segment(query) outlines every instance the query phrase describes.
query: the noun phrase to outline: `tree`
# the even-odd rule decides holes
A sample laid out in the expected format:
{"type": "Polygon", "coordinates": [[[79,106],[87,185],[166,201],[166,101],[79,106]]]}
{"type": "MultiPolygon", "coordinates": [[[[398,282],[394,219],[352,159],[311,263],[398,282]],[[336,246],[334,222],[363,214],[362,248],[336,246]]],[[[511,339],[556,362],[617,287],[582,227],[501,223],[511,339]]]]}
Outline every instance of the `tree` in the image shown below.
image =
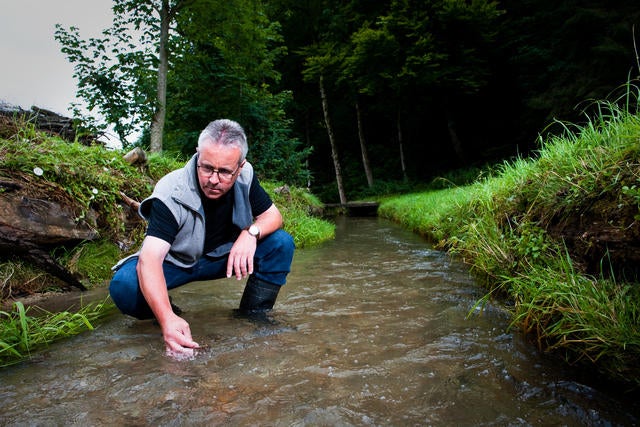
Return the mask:
{"type": "Polygon", "coordinates": [[[114,19],[112,27],[104,30],[102,38],[81,39],[77,26],[66,29],[56,24],[55,38],[62,46],[62,51],[74,66],[74,77],[78,79],[78,96],[87,102],[90,113],[102,115],[107,124],[100,124],[96,117],[85,116],[78,105],[73,106],[75,115],[104,130],[108,124],[112,124],[122,144],[128,145],[127,138],[145,124],[150,123],[150,149],[153,153],[162,151],[163,132],[166,114],[166,92],[169,67],[169,40],[171,25],[181,9],[193,3],[193,0],[114,0],[114,19]]]}
{"type": "Polygon", "coordinates": [[[505,7],[510,12],[502,28],[500,37],[509,55],[513,73],[519,76],[517,83],[522,111],[519,121],[529,129],[540,129],[555,119],[578,121],[583,119],[582,110],[575,106],[586,101],[605,99],[610,95],[613,89],[626,82],[628,78],[637,78],[639,72],[635,48],[640,28],[640,10],[636,1],[628,0],[591,0],[583,1],[571,0],[549,3],[539,0],[505,0],[505,7]]]}
{"type": "MultiPolygon", "coordinates": [[[[374,96],[389,92],[388,88],[396,84],[400,69],[399,46],[393,36],[385,28],[373,29],[367,20],[351,36],[347,50],[348,53],[343,61],[341,83],[352,85],[357,92],[356,96],[356,113],[359,138],[365,173],[369,187],[373,186],[373,175],[368,158],[368,153],[364,137],[361,109],[361,98],[374,96]]],[[[400,167],[406,181],[406,168],[402,143],[402,135],[400,123],[400,116],[396,122],[400,160],[400,167]]],[[[390,98],[398,104],[398,98],[395,94],[391,94],[390,98]]]]}
{"type": "MultiPolygon", "coordinates": [[[[357,135],[365,176],[370,187],[373,180],[372,167],[369,163],[363,112],[376,111],[382,122],[395,123],[395,132],[390,136],[398,145],[398,156],[392,156],[395,169],[400,171],[404,180],[408,180],[408,161],[412,161],[416,156],[404,154],[410,144],[413,151],[424,152],[440,144],[442,135],[448,138],[450,148],[462,160],[466,159],[462,139],[457,130],[456,102],[466,96],[473,96],[486,86],[491,74],[489,48],[493,39],[495,21],[500,14],[496,3],[488,0],[442,0],[426,3],[415,0],[391,0],[375,3],[352,0],[345,3],[327,0],[314,2],[307,10],[316,10],[319,14],[315,19],[305,20],[315,30],[305,47],[297,50],[303,53],[303,74],[305,81],[318,83],[318,76],[323,75],[325,100],[333,98],[331,110],[337,112],[332,119],[337,123],[333,130],[334,135],[345,133],[345,104],[350,104],[351,111],[355,108],[355,131],[346,130],[350,135],[357,135]],[[426,125],[437,132],[419,133],[419,140],[415,139],[416,127],[426,125]],[[318,46],[326,46],[325,51],[317,50],[318,46]]],[[[337,151],[349,152],[349,141],[356,139],[342,136],[332,146],[332,157],[335,161],[337,151]]],[[[329,132],[326,110],[324,108],[325,126],[329,132]]]]}
{"type": "Polygon", "coordinates": [[[340,59],[329,43],[321,43],[313,46],[309,46],[304,50],[307,52],[303,74],[306,81],[317,81],[318,85],[325,127],[331,148],[331,155],[333,162],[340,203],[347,204],[347,199],[344,187],[338,147],[329,111],[329,104],[324,81],[326,74],[335,74],[340,59]]]}
{"type": "Polygon", "coordinates": [[[199,131],[212,119],[222,117],[232,118],[242,124],[248,136],[250,145],[249,158],[260,177],[293,184],[306,184],[310,178],[306,163],[311,147],[302,148],[299,140],[291,135],[292,122],[286,114],[285,109],[292,99],[291,91],[278,91],[273,89],[282,76],[273,64],[285,54],[279,24],[266,18],[263,4],[254,0],[201,0],[185,10],[177,17],[175,30],[179,37],[172,38],[173,62],[168,85],[169,89],[167,130],[164,149],[186,155],[192,154],[199,131]]]}
{"type": "Polygon", "coordinates": [[[356,116],[358,132],[358,137],[360,144],[361,153],[363,164],[364,169],[367,182],[369,188],[373,187],[374,182],[373,178],[373,174],[370,163],[368,153],[366,141],[364,134],[364,127],[361,110],[360,103],[356,98],[355,106],[356,112],[356,116]]]}

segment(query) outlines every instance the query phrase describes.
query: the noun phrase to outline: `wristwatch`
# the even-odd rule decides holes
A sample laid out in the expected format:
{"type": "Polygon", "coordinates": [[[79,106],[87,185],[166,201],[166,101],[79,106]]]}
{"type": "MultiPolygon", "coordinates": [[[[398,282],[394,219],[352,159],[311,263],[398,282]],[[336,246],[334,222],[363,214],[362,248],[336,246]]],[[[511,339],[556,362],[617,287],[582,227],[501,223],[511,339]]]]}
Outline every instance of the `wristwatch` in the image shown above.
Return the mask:
{"type": "Polygon", "coordinates": [[[247,230],[249,234],[257,239],[261,238],[260,237],[260,230],[258,226],[254,224],[252,224],[247,230]]]}

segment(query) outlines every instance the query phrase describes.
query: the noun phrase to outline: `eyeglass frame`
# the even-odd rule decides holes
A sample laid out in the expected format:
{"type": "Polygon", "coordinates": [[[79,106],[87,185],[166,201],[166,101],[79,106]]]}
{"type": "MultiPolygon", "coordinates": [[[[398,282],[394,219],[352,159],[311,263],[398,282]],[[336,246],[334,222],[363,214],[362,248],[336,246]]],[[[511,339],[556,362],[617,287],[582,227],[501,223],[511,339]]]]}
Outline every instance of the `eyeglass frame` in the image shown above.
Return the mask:
{"type": "Polygon", "coordinates": [[[218,174],[218,180],[222,182],[231,182],[238,173],[243,165],[244,165],[245,161],[243,161],[234,171],[230,172],[225,169],[222,171],[213,167],[209,165],[202,165],[198,164],[196,165],[203,177],[207,179],[211,179],[214,174],[218,174]],[[229,178],[223,177],[227,174],[230,174],[229,178]]]}

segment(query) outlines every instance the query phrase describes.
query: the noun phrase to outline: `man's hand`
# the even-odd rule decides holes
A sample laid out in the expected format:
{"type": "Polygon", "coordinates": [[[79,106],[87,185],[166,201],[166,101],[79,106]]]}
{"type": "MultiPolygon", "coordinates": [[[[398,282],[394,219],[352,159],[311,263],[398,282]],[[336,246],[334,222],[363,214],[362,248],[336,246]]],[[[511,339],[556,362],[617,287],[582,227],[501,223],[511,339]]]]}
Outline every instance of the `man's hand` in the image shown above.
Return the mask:
{"type": "Polygon", "coordinates": [[[185,356],[190,357],[194,355],[194,349],[199,348],[199,344],[192,339],[190,328],[188,323],[180,317],[172,313],[161,325],[166,348],[166,354],[170,356],[179,358],[185,356]]]}
{"type": "Polygon", "coordinates": [[[235,242],[230,252],[227,265],[227,278],[231,277],[234,273],[238,281],[253,273],[253,265],[254,257],[257,245],[257,241],[256,237],[252,236],[245,230],[243,230],[235,242]]]}

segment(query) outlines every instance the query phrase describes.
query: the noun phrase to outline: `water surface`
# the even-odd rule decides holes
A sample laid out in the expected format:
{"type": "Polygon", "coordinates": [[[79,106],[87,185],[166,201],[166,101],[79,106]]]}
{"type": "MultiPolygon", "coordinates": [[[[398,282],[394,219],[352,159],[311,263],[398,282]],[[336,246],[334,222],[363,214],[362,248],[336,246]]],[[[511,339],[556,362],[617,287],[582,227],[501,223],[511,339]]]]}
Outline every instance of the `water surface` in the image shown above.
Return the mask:
{"type": "Polygon", "coordinates": [[[544,359],[517,333],[508,331],[508,315],[502,307],[490,304],[482,313],[472,308],[482,294],[465,266],[431,247],[419,237],[391,223],[375,218],[340,218],[336,239],[319,247],[297,251],[288,283],[283,289],[269,321],[258,322],[233,316],[243,288],[234,279],[190,284],[172,292],[173,299],[184,311],[196,341],[208,347],[191,360],[178,362],[166,357],[159,329],[152,321],[138,321],[116,313],[96,330],[55,345],[31,362],[0,370],[0,425],[119,425],[350,426],[603,425],[636,425],[635,406],[569,378],[560,366],[544,359]]]}

